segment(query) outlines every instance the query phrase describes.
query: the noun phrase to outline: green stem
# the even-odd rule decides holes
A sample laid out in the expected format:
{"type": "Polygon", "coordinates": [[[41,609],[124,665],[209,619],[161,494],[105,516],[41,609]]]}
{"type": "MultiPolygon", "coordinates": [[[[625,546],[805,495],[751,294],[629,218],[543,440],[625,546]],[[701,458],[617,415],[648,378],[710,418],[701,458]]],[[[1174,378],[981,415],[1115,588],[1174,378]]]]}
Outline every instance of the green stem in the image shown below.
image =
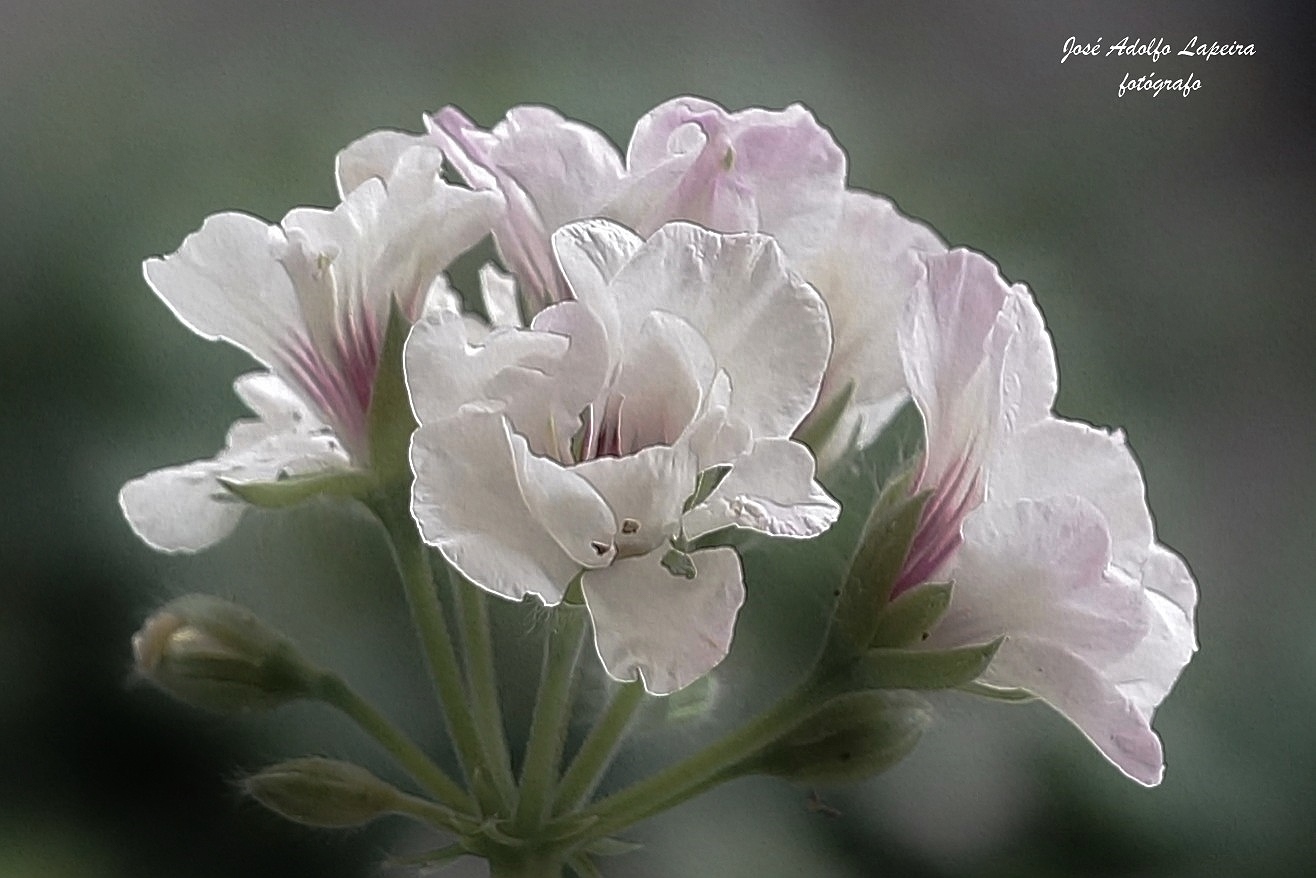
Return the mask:
{"type": "Polygon", "coordinates": [[[495,812],[499,805],[495,791],[482,781],[487,779],[487,770],[483,764],[479,733],[469,710],[456,654],[448,633],[446,618],[435,587],[426,549],[407,510],[405,497],[401,503],[386,500],[372,507],[387,530],[397,566],[402,578],[413,620],[423,645],[428,665],[450,734],[465,776],[485,814],[495,812]]]}
{"type": "Polygon", "coordinates": [[[548,817],[571,712],[571,689],[585,633],[587,612],[583,609],[562,604],[554,614],[554,625],[545,643],[543,667],[522,770],[520,795],[513,823],[513,832],[528,838],[542,827],[548,817]]]}
{"type": "Polygon", "coordinates": [[[587,830],[574,837],[571,843],[576,848],[607,836],[676,805],[736,776],[736,767],[792,729],[813,709],[837,691],[839,681],[811,675],[803,683],[772,707],[744,726],[732,732],[695,754],[615,794],[576,814],[571,820],[598,818],[587,830]]]}
{"type": "Polygon", "coordinates": [[[581,746],[559,786],[553,808],[554,814],[561,814],[575,809],[593,794],[621,745],[627,730],[645,694],[642,683],[636,682],[621,685],[615,692],[606,710],[598,719],[581,746]]]}
{"type": "Polygon", "coordinates": [[[499,698],[487,597],[484,591],[470,584],[444,564],[444,568],[448,575],[461,624],[460,628],[464,653],[467,658],[467,676],[468,690],[471,694],[474,720],[483,750],[484,763],[490,768],[492,781],[505,809],[515,801],[515,781],[512,771],[506,733],[499,698]]]}
{"type": "Polygon", "coordinates": [[[414,779],[449,808],[469,812],[474,806],[469,795],[402,732],[381,713],[338,676],[330,672],[324,672],[316,682],[315,693],[320,700],[340,710],[385,748],[414,779]]]}
{"type": "Polygon", "coordinates": [[[418,797],[402,793],[398,797],[394,805],[394,812],[412,817],[432,826],[462,835],[470,832],[473,828],[471,820],[440,804],[418,797]]]}

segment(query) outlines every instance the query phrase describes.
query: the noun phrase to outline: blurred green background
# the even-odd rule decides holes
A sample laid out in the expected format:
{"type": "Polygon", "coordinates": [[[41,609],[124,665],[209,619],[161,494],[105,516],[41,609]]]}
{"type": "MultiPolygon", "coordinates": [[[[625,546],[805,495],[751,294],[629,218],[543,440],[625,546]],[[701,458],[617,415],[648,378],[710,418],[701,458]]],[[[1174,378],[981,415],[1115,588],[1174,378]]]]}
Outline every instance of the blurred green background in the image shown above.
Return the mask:
{"type": "MultiPolygon", "coordinates": [[[[888,4],[814,0],[620,2],[161,0],[4,0],[0,7],[0,479],[0,876],[348,876],[369,874],[388,851],[432,843],[394,822],[345,836],[288,827],[237,796],[230,779],[282,756],[323,753],[390,769],[349,727],[312,705],[246,721],[201,716],[128,681],[130,633],[158,602],[193,589],[242,600],[373,693],[419,737],[440,735],[379,534],[333,506],[248,518],[233,539],[195,558],[156,556],[135,540],[116,510],[118,486],[151,468],[213,454],[240,408],[229,382],[251,364],[241,353],[192,337],[143,284],[140,260],[172,249],[211,212],[237,207],[275,221],[296,204],[331,204],[334,151],[374,127],[418,128],[420,114],[451,102],[488,126],[515,103],[546,102],[624,142],[635,119],[669,96],[698,93],[732,108],[805,102],[849,151],[851,185],[884,192],[951,241],[984,251],[1036,291],[1060,353],[1062,414],[1126,428],[1145,469],[1160,538],[1189,558],[1201,585],[1200,652],[1156,719],[1169,756],[1166,783],[1149,792],[1126,780],[1046,709],[943,698],[936,724],[912,758],[879,779],[822,794],[839,818],[808,812],[805,791],[771,780],[740,781],[633,831],[646,848],[607,865],[614,876],[1316,875],[1316,608],[1312,438],[1316,433],[1312,231],[1316,208],[1313,17],[1306,4],[969,2],[888,4]],[[1066,36],[1112,44],[1123,36],[1253,42],[1254,58],[1059,59],[1066,36]],[[1115,95],[1124,73],[1195,74],[1204,84],[1191,96],[1115,95]]],[[[820,619],[820,599],[751,596],[744,651],[769,650],[783,619],[820,619]]],[[[708,721],[643,731],[621,760],[623,772],[659,762],[708,734],[708,721]]],[[[533,682],[537,661],[530,647],[501,657],[512,688],[533,682]]],[[[715,716],[732,716],[757,697],[723,685],[715,716]]],[[[504,631],[525,633],[528,615],[501,612],[504,631]]]]}

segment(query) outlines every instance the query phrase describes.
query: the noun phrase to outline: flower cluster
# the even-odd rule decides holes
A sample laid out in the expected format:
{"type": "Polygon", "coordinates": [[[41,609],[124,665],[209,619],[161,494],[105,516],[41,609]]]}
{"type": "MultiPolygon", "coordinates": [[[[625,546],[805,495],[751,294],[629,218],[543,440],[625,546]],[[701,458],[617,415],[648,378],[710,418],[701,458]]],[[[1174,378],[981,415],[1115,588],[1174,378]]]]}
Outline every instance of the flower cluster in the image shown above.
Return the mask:
{"type": "Polygon", "coordinates": [[[1057,365],[1032,294],[1006,282],[984,256],[954,249],[881,197],[847,188],[845,154],[805,107],[731,113],[703,99],[679,98],[641,118],[623,156],[603,134],[542,107],[519,107],[488,131],[450,107],[431,116],[425,133],[374,132],[338,157],[339,206],[296,209],[275,227],[240,213],[214,215],[172,255],[145,263],[149,285],[197,333],[241,346],[266,367],[235,385],[258,418],[237,423],[216,458],[154,472],[123,487],[120,503],[137,534],[162,551],[196,551],[224,537],[264,486],[345,474],[360,478],[341,491],[371,501],[400,487],[377,477],[379,381],[399,368],[409,398],[406,501],[419,535],[473,585],[504,598],[585,604],[593,624],[595,650],[609,676],[667,695],[706,675],[726,656],[746,589],[738,551],[717,541],[727,527],[796,539],[822,534],[842,512],[820,481],[845,477],[843,462],[873,443],[899,407],[912,400],[922,418],[925,444],[908,490],[925,499],[886,599],[898,600],[935,581],[952,580],[954,592],[916,651],[998,644],[975,692],[1027,691],[1066,715],[1122,771],[1147,785],[1159,782],[1164,759],[1150,720],[1194,650],[1195,585],[1183,560],[1156,542],[1140,472],[1121,435],[1053,416],[1057,365]],[[451,262],[488,233],[502,262],[480,270],[480,291],[463,303],[445,276],[451,262]],[[386,329],[399,318],[409,332],[400,363],[387,361],[386,329]]]}

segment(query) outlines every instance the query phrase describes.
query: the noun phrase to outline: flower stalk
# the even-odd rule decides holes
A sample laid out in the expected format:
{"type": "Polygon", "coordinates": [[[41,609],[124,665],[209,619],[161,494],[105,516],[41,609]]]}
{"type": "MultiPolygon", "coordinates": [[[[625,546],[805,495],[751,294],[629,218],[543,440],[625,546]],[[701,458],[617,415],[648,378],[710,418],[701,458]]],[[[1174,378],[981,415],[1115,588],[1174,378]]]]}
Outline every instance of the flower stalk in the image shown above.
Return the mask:
{"type": "Polygon", "coordinates": [[[530,837],[541,828],[549,817],[571,710],[571,691],[586,629],[586,614],[583,609],[563,604],[555,614],[554,625],[545,644],[542,676],[534,710],[522,773],[520,793],[512,825],[517,834],[530,837]]]}

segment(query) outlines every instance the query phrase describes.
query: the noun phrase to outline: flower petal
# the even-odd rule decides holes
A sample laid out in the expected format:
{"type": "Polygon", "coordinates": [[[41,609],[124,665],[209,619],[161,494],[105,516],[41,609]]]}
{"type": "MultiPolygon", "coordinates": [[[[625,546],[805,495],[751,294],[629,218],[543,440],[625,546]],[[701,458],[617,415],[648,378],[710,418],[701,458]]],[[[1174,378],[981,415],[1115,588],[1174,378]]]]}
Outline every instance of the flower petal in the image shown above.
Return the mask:
{"type": "Polygon", "coordinates": [[[189,235],[174,254],[145,261],[143,268],[147,283],[185,325],[207,340],[225,339],[250,353],[267,366],[275,367],[286,339],[297,333],[304,326],[298,300],[292,281],[276,257],[285,247],[283,233],[253,216],[233,212],[210,215],[199,230],[189,235]]]}
{"type": "Polygon", "coordinates": [[[686,513],[683,521],[686,536],[695,538],[727,526],[744,527],[774,536],[804,538],[816,536],[829,528],[839,517],[840,505],[816,482],[814,457],[807,447],[793,440],[773,438],[756,441],[749,451],[735,461],[730,472],[703,503],[686,513]]]}
{"type": "Polygon", "coordinates": [[[388,179],[399,158],[409,148],[427,143],[427,136],[392,130],[378,130],[359,138],[338,153],[335,164],[335,172],[340,200],[345,199],[348,194],[368,179],[375,178],[388,179]]]}
{"type": "Polygon", "coordinates": [[[727,371],[734,389],[730,405],[730,416],[750,427],[755,436],[788,436],[813,406],[831,348],[831,330],[826,308],[816,291],[787,270],[775,241],[762,235],[722,235],[685,223],[670,223],[655,233],[615,277],[612,287],[621,312],[624,337],[635,338],[650,311],[667,311],[679,315],[705,338],[719,367],[727,371]]]}
{"type": "Polygon", "coordinates": [[[754,108],[731,114],[718,105],[698,98],[684,97],[666,102],[642,118],[636,127],[626,154],[629,176],[625,190],[603,213],[620,220],[646,235],[670,220],[686,220],[723,232],[761,232],[773,235],[793,257],[817,250],[827,240],[840,214],[845,174],[845,155],[827,130],[800,104],[778,111],[754,108]]]}
{"type": "Polygon", "coordinates": [[[158,470],[124,484],[119,496],[120,507],[135,533],[154,549],[167,552],[197,552],[225,538],[234,530],[247,505],[223,486],[218,479],[239,482],[273,481],[281,478],[350,467],[351,461],[335,436],[288,386],[269,373],[248,373],[235,381],[236,392],[259,417],[237,421],[229,431],[226,446],[215,458],[158,470]]]}
{"type": "Polygon", "coordinates": [[[546,107],[517,107],[491,131],[483,131],[454,107],[444,107],[429,120],[431,133],[471,187],[500,190],[506,200],[506,213],[494,231],[495,240],[508,268],[515,274],[534,310],[569,298],[554,261],[549,241],[552,232],[565,223],[596,214],[621,179],[622,169],[615,148],[600,132],[566,119],[546,107]]]}
{"type": "Polygon", "coordinates": [[[517,473],[516,455],[502,415],[467,409],[456,415],[422,424],[411,440],[411,463],[416,476],[412,497],[412,513],[426,542],[438,547],[446,559],[474,584],[491,592],[515,600],[532,593],[548,604],[560,602],[566,585],[580,569],[527,505],[517,473]]]}
{"type": "Polygon", "coordinates": [[[906,381],[923,418],[927,440],[922,485],[938,485],[958,469],[977,470],[983,457],[1001,433],[1001,364],[1009,334],[995,331],[1010,292],[993,263],[974,252],[958,249],[943,255],[923,255],[927,275],[910,299],[899,329],[899,343],[906,381]]]}
{"type": "Polygon", "coordinates": [[[1041,697],[1079,728],[1123,772],[1147,785],[1160,781],[1161,745],[1150,727],[1152,708],[1127,690],[1126,665],[1156,629],[1157,613],[1146,589],[1110,563],[1111,542],[1101,511],[1080,497],[1058,497],[1043,501],[1022,501],[1012,504],[985,504],[965,521],[963,545],[952,575],[957,585],[948,611],[926,644],[937,647],[983,642],[1004,635],[1006,639],[981,681],[991,685],[1025,689],[1041,697]]]}
{"type": "Polygon", "coordinates": [[[720,547],[693,553],[696,574],[692,580],[670,574],[660,563],[662,549],[645,556],[617,560],[605,569],[587,571],[582,579],[583,592],[593,621],[596,650],[611,678],[632,682],[639,675],[649,693],[664,696],[695,682],[719,664],[729,651],[736,616],[744,599],[743,575],[738,555],[732,548],[720,547]]]}
{"type": "Polygon", "coordinates": [[[575,563],[582,568],[605,566],[617,554],[613,539],[619,525],[608,505],[587,479],[572,468],[565,467],[553,460],[533,454],[524,437],[511,431],[509,423],[503,421],[512,450],[516,476],[525,505],[540,524],[575,563]]]}
{"type": "Polygon", "coordinates": [[[617,522],[618,532],[615,538],[619,555],[628,556],[646,554],[666,544],[667,540],[676,534],[684,502],[695,489],[697,471],[695,458],[689,449],[655,445],[623,457],[600,457],[572,467],[573,471],[590,483],[605,500],[617,522]]]}
{"type": "Polygon", "coordinates": [[[919,254],[945,252],[946,247],[931,229],[902,215],[889,200],[865,192],[847,191],[839,224],[828,245],[809,262],[805,275],[827,303],[834,334],[833,351],[820,389],[819,402],[800,430],[807,430],[811,421],[852,383],[854,387],[847,407],[832,434],[840,442],[819,450],[820,468],[825,469],[848,449],[843,445],[853,436],[859,448],[871,443],[907,394],[897,339],[899,319],[924,272],[919,254]]]}
{"type": "Polygon", "coordinates": [[[1084,498],[1100,510],[1112,537],[1114,562],[1135,575],[1142,565],[1153,540],[1153,523],[1146,503],[1143,477],[1121,431],[1108,432],[1080,422],[1050,417],[1011,437],[990,465],[987,489],[988,499],[1010,500],[1071,495],[1084,498]]]}
{"type": "Polygon", "coordinates": [[[569,340],[557,334],[527,332],[514,329],[494,329],[476,344],[471,343],[468,325],[460,314],[440,312],[429,314],[414,326],[404,347],[404,370],[410,399],[417,419],[422,423],[452,416],[464,405],[481,402],[492,407],[506,406],[506,399],[490,399],[487,389],[494,376],[508,369],[524,367],[528,374],[537,374],[540,381],[522,388],[527,395],[543,392],[547,377],[542,373],[546,365],[562,357],[569,345],[569,340]]]}

